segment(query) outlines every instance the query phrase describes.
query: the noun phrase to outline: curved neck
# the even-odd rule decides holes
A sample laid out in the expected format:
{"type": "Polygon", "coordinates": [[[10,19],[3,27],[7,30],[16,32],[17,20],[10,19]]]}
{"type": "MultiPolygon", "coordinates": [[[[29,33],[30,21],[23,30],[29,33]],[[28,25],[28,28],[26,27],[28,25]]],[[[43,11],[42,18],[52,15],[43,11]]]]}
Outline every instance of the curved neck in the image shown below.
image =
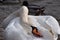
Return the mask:
{"type": "Polygon", "coordinates": [[[20,17],[21,21],[27,23],[28,21],[28,8],[26,6],[22,6],[20,10],[20,17]]]}
{"type": "Polygon", "coordinates": [[[24,14],[20,16],[21,21],[25,23],[29,22],[28,21],[28,15],[24,14]]]}

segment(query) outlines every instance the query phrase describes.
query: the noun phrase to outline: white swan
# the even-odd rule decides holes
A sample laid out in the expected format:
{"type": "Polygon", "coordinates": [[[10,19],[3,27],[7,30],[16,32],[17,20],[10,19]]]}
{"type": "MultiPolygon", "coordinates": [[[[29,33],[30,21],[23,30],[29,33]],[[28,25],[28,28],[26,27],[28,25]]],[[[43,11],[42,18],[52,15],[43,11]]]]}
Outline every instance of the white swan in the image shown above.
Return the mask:
{"type": "Polygon", "coordinates": [[[56,40],[52,37],[54,36],[46,29],[39,24],[35,18],[36,17],[30,16],[28,16],[28,11],[27,7],[23,6],[20,10],[20,12],[23,14],[20,14],[20,17],[12,19],[9,24],[5,30],[7,39],[6,40],[56,40]],[[43,38],[37,38],[32,35],[31,31],[31,27],[30,26],[32,25],[38,28],[38,29],[41,33],[43,36],[43,38]],[[29,34],[30,35],[27,34],[28,32],[29,34]],[[23,16],[24,16],[24,17],[23,18],[23,16]],[[22,34],[22,35],[21,36],[21,34],[22,34]],[[25,39],[23,39],[23,38],[24,38],[25,39]]]}

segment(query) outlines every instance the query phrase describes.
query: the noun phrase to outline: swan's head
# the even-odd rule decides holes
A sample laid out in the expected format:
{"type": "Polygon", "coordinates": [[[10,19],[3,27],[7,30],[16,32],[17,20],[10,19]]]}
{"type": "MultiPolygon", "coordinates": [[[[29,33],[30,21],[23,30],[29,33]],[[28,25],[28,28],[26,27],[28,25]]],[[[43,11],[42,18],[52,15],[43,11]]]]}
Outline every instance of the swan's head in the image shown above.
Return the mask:
{"type": "Polygon", "coordinates": [[[26,6],[22,6],[20,9],[20,17],[23,22],[27,22],[28,20],[28,8],[26,6]]]}

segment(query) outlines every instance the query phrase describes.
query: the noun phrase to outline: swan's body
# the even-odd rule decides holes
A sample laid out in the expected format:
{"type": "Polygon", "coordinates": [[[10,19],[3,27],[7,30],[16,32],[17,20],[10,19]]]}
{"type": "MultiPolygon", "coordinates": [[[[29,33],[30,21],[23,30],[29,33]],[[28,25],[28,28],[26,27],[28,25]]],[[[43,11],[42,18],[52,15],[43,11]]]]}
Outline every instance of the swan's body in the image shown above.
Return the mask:
{"type": "MultiPolygon", "coordinates": [[[[40,16],[29,16],[26,13],[25,9],[23,9],[23,12],[21,8],[20,13],[24,13],[26,15],[20,14],[20,17],[17,18],[15,18],[11,20],[7,27],[6,27],[6,29],[5,29],[5,34],[7,35],[5,37],[6,37],[6,40],[57,40],[57,39],[54,39],[54,36],[49,31],[48,28],[43,27],[41,24],[39,24],[40,22],[37,21],[39,21],[42,20],[39,18],[40,16]],[[41,32],[42,35],[43,35],[43,38],[37,38],[37,37],[33,36],[33,34],[31,33],[31,27],[30,27],[32,25],[38,28],[39,32],[41,32]],[[26,17],[27,15],[28,17],[26,17]]],[[[28,9],[26,9],[28,14],[28,9]]],[[[25,6],[22,7],[26,8],[25,6]]],[[[7,19],[9,19],[8,17],[7,19]]],[[[7,21],[6,19],[5,21],[7,21]]],[[[41,21],[42,23],[43,21],[41,21]]],[[[52,28],[52,27],[49,27],[52,28]]],[[[57,32],[56,32],[57,33],[57,32]]],[[[57,34],[56,35],[57,35],[57,34]]]]}
{"type": "MultiPolygon", "coordinates": [[[[38,24],[38,27],[37,27],[43,36],[43,38],[39,38],[34,36],[31,31],[31,29],[29,25],[26,25],[26,27],[22,27],[22,25],[20,25],[20,18],[16,18],[14,19],[13,19],[7,27],[5,31],[6,32],[6,36],[4,37],[7,37],[6,40],[21,40],[19,39],[24,40],[54,40],[54,39],[50,32],[44,28],[39,25],[38,24]],[[41,27],[39,27],[39,26],[40,26],[41,27]]],[[[31,25],[37,26],[33,24],[31,25]]],[[[37,24],[39,23],[34,22],[37,24]]],[[[32,21],[34,21],[33,19],[32,21]]]]}

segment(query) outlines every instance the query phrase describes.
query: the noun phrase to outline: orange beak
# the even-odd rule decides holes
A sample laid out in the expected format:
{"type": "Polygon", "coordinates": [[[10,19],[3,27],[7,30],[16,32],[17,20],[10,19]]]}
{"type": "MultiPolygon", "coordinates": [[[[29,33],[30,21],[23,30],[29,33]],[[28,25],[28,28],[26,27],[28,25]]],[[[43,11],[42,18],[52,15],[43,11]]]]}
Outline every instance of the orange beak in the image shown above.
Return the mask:
{"type": "Polygon", "coordinates": [[[43,37],[39,31],[38,33],[38,31],[35,27],[32,31],[33,35],[37,36],[38,37],[43,37]]]}

